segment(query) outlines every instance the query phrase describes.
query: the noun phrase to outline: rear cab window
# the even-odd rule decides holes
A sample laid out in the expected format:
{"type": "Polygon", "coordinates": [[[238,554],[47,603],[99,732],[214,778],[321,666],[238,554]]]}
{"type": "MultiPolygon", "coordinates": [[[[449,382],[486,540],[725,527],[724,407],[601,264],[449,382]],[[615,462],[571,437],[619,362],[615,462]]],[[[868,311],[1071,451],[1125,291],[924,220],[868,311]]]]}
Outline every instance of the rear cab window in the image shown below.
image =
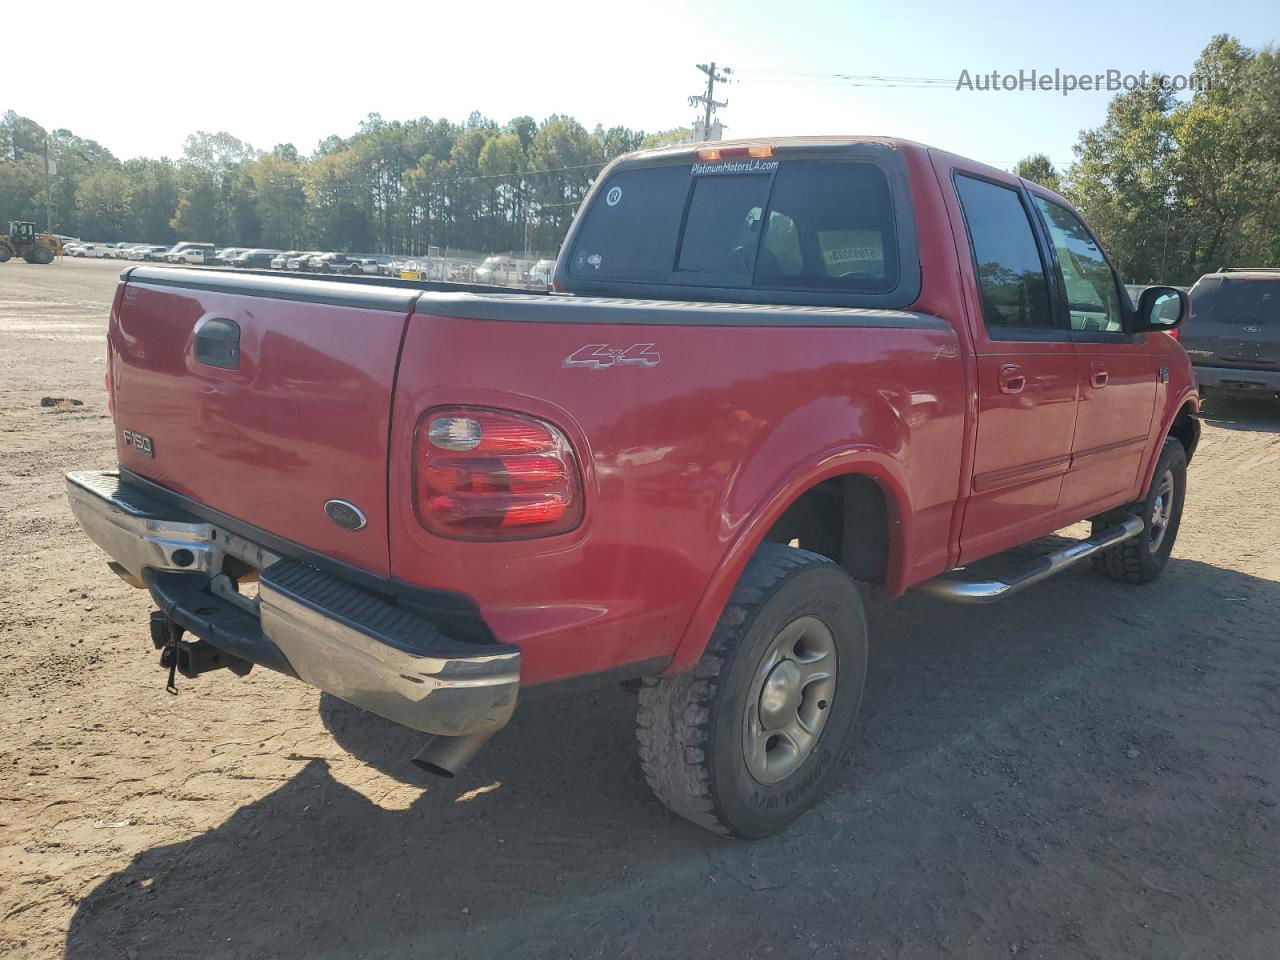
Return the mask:
{"type": "Polygon", "coordinates": [[[704,161],[688,153],[618,166],[597,188],[570,237],[569,256],[562,261],[562,288],[572,292],[754,302],[906,307],[919,292],[919,269],[910,204],[900,160],[892,149],[878,146],[859,154],[854,147],[820,156],[786,152],[764,157],[729,157],[721,161],[704,161]]]}

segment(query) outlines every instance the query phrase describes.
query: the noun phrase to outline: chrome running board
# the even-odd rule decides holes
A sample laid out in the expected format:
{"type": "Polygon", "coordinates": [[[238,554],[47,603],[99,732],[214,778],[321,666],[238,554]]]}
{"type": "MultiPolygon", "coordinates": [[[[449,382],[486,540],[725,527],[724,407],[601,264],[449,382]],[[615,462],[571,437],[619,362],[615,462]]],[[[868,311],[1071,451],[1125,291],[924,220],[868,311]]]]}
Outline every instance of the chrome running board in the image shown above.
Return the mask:
{"type": "Polygon", "coordinates": [[[1059,573],[1094,554],[1140,535],[1146,529],[1143,520],[1136,516],[1128,516],[1120,524],[1091,537],[1074,543],[1048,555],[1036,558],[1008,578],[982,581],[966,581],[943,576],[925,582],[915,589],[936,598],[963,604],[985,604],[995,602],[1059,573]]]}

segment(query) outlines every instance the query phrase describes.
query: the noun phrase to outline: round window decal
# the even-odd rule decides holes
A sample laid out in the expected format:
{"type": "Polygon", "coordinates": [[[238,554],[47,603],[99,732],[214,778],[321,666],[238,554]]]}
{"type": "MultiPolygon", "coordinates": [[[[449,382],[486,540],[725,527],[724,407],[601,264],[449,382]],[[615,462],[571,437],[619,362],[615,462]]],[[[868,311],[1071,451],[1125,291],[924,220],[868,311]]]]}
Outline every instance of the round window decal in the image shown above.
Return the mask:
{"type": "Polygon", "coordinates": [[[622,188],[619,186],[612,186],[607,192],[605,200],[608,206],[613,207],[619,204],[622,198],[622,188]]]}

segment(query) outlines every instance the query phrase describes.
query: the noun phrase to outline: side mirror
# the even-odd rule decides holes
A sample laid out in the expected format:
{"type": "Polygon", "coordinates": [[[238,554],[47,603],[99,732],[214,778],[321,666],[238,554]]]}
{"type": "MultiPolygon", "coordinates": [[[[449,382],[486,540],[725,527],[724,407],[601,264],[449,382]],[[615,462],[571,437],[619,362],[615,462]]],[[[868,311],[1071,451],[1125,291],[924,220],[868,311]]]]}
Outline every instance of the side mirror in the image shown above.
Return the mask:
{"type": "Polygon", "coordinates": [[[1179,326],[1190,312],[1190,303],[1187,294],[1173,287],[1161,286],[1152,286],[1142,292],[1137,307],[1137,314],[1134,332],[1167,332],[1179,326]]]}

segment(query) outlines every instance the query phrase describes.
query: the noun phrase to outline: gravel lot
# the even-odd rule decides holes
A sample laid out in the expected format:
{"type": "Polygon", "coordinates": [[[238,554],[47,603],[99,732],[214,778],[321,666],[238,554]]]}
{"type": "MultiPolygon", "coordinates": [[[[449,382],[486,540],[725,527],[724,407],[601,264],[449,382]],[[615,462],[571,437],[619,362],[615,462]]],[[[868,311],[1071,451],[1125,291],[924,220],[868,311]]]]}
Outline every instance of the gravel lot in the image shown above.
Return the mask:
{"type": "Polygon", "coordinates": [[[1280,618],[1280,406],[1221,404],[1208,409],[1179,542],[1163,579],[1134,589],[1076,570],[990,609],[962,609],[915,597],[873,610],[869,686],[855,752],[828,800],[782,836],[750,846],[722,841],[670,816],[646,793],[632,749],[632,699],[624,690],[529,703],[457,781],[432,780],[407,764],[419,737],[262,669],[247,678],[209,674],[168,695],[145,629],[149,598],[116,579],[70,518],[61,489],[64,470],[113,465],[112,433],[102,386],[106,318],[120,263],[71,260],[52,266],[0,266],[0,633],[0,956],[47,958],[658,957],[1029,957],[1274,958],[1280,954],[1280,683],[1276,625],[1280,618]],[[83,405],[40,406],[44,396],[81,399],[83,405]]]}

